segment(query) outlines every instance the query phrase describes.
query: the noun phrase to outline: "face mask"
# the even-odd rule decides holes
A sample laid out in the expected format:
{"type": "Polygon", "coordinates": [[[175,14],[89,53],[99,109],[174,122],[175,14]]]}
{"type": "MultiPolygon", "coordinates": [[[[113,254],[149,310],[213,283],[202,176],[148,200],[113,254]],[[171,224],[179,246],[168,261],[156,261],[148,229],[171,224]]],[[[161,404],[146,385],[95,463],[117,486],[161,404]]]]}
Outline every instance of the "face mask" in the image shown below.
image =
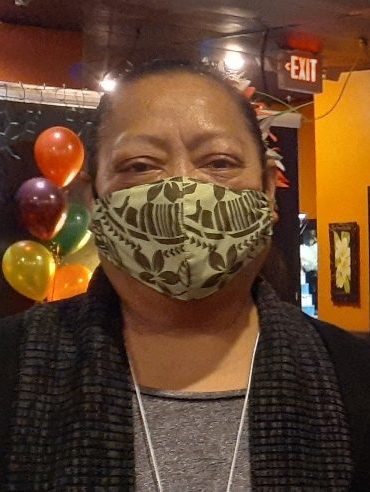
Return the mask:
{"type": "Polygon", "coordinates": [[[96,200],[93,212],[91,228],[96,244],[102,255],[117,267],[126,271],[133,277],[148,286],[171,297],[183,300],[198,299],[211,295],[222,287],[264,250],[272,233],[271,213],[266,195],[260,191],[250,190],[236,191],[211,183],[200,182],[186,177],[177,177],[150,184],[141,185],[118,191],[105,198],[96,200]]]}

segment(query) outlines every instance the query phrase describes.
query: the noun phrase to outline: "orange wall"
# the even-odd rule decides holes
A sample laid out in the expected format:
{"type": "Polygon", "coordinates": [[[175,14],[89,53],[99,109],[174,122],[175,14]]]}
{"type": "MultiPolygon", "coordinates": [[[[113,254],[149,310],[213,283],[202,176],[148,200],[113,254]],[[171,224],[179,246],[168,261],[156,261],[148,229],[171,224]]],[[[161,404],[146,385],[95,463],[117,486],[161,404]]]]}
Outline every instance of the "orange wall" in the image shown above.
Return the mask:
{"type": "Polygon", "coordinates": [[[301,128],[298,131],[298,150],[299,154],[298,167],[299,191],[299,211],[307,214],[307,219],[316,219],[316,166],[315,141],[314,104],[299,110],[303,116],[301,128]]]}
{"type": "Polygon", "coordinates": [[[19,26],[0,23],[0,80],[11,82],[17,82],[21,81],[24,83],[54,86],[80,87],[81,85],[70,76],[69,72],[72,65],[81,61],[82,57],[82,38],[81,33],[75,32],[60,31],[27,26],[19,26]]]}
{"type": "MultiPolygon", "coordinates": [[[[316,142],[316,170],[319,259],[319,318],[339,325],[349,330],[362,331],[369,331],[369,242],[368,219],[367,188],[370,184],[370,70],[353,73],[342,99],[334,111],[329,115],[315,122],[316,142]],[[334,222],[348,222],[357,221],[360,228],[360,292],[361,300],[359,306],[338,306],[333,304],[330,297],[330,259],[328,224],[334,222]]],[[[323,93],[315,97],[315,114],[316,118],[332,107],[338,96],[347,74],[343,74],[338,82],[325,81],[323,93]]]]}

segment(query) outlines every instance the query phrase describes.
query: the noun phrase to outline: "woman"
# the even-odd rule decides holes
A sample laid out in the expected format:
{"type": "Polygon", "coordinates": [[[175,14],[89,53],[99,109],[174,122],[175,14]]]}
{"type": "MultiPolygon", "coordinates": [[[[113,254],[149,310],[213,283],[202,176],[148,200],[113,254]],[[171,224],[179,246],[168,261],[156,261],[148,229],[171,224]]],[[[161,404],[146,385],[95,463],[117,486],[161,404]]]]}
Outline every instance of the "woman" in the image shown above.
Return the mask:
{"type": "Polygon", "coordinates": [[[263,490],[365,490],[369,483],[369,423],[370,391],[367,375],[370,367],[368,346],[334,327],[306,318],[296,308],[280,302],[268,284],[259,277],[271,241],[274,171],[265,164],[260,134],[250,106],[222,80],[184,65],[155,66],[128,76],[105,106],[99,131],[92,228],[102,261],[86,296],[37,307],[2,324],[3,400],[2,447],[5,490],[162,490],[166,491],[263,490]]]}

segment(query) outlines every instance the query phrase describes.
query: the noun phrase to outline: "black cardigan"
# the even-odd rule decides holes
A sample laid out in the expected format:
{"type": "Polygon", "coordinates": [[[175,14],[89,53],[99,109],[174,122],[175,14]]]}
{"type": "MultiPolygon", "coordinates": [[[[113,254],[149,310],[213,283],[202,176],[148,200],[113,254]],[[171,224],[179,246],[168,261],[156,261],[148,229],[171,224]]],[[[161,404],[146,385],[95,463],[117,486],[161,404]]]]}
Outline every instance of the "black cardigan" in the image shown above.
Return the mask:
{"type": "MultiPolygon", "coordinates": [[[[370,492],[370,344],[369,344],[330,324],[315,320],[307,317],[310,323],[314,326],[321,337],[333,361],[344,403],[348,416],[352,446],[352,456],[354,464],[353,482],[351,490],[357,492],[370,492]]],[[[22,315],[0,320],[0,490],[4,490],[1,472],[4,470],[6,449],[2,445],[6,440],[12,411],[11,405],[14,398],[18,371],[18,348],[22,333],[22,315]]]]}

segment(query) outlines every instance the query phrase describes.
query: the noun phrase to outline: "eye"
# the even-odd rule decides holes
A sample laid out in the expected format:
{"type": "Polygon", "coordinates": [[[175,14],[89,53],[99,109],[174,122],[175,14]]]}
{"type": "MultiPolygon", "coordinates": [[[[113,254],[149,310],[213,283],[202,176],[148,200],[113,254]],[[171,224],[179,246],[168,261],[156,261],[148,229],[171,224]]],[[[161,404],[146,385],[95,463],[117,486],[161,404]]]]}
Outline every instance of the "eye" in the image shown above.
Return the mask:
{"type": "Polygon", "coordinates": [[[218,170],[224,170],[233,169],[239,167],[240,167],[240,162],[236,159],[231,157],[225,156],[215,156],[206,161],[205,168],[208,168],[218,170]]]}
{"type": "Polygon", "coordinates": [[[123,163],[118,164],[117,169],[118,172],[137,174],[148,173],[146,172],[154,171],[160,169],[153,163],[148,162],[144,161],[137,160],[133,161],[130,161],[123,163]]]}

